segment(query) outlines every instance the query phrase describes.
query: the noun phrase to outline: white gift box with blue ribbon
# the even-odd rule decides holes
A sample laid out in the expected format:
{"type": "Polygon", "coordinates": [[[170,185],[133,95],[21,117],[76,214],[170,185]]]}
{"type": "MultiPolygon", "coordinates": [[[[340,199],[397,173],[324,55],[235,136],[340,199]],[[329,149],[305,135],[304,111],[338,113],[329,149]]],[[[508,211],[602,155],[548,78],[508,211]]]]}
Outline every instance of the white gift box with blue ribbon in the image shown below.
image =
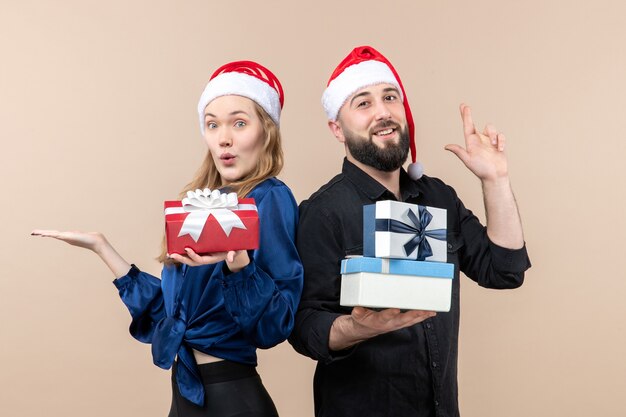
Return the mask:
{"type": "Polygon", "coordinates": [[[340,305],[345,306],[359,306],[375,308],[391,308],[410,309],[446,312],[450,310],[451,301],[452,283],[454,275],[454,264],[448,263],[415,261],[364,257],[356,257],[343,260],[341,266],[342,279],[340,297],[340,305]]]}
{"type": "Polygon", "coordinates": [[[364,221],[363,256],[383,258],[406,259],[434,262],[447,262],[447,254],[446,234],[447,226],[447,211],[443,209],[389,200],[377,202],[363,207],[364,221]]]}

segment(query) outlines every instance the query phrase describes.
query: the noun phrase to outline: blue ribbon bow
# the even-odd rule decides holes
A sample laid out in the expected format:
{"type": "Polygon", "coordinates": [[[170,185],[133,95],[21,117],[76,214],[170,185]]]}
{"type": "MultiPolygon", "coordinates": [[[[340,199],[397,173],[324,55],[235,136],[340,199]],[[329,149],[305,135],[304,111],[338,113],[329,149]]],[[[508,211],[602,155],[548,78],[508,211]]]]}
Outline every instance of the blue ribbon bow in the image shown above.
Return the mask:
{"type": "Polygon", "coordinates": [[[418,250],[417,261],[423,261],[427,258],[433,255],[432,249],[426,237],[442,240],[446,240],[446,229],[425,230],[431,221],[433,216],[424,206],[419,206],[419,220],[413,210],[409,209],[406,214],[413,225],[394,219],[376,219],[375,231],[411,234],[415,235],[404,245],[405,256],[409,256],[414,251],[417,246],[418,250]]]}

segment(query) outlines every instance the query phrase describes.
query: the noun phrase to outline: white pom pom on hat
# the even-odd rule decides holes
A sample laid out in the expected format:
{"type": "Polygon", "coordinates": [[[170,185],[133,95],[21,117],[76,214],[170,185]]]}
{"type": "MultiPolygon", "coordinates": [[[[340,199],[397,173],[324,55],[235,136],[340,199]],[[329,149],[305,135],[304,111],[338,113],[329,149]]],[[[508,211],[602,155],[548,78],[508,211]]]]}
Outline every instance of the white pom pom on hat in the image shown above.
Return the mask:
{"type": "Polygon", "coordinates": [[[416,180],[422,177],[422,176],[424,172],[424,168],[421,162],[419,160],[408,165],[407,173],[412,179],[416,180]]]}
{"type": "Polygon", "coordinates": [[[340,109],[349,97],[361,88],[372,85],[386,83],[396,86],[399,90],[403,101],[409,133],[409,143],[412,163],[408,167],[408,174],[412,179],[417,180],[423,175],[423,165],[416,161],[415,132],[413,119],[407,97],[400,78],[391,63],[379,52],[370,46],[361,46],[352,50],[350,54],[339,64],[332,74],[322,97],[322,104],[329,120],[336,121],[340,109]]]}
{"type": "Polygon", "coordinates": [[[284,93],[279,80],[270,70],[253,61],[236,61],[224,65],[216,70],[212,75],[201,96],[198,105],[201,132],[204,136],[204,110],[209,103],[216,98],[227,95],[238,95],[251,99],[264,109],[278,127],[280,120],[280,115],[284,102],[284,93]]]}

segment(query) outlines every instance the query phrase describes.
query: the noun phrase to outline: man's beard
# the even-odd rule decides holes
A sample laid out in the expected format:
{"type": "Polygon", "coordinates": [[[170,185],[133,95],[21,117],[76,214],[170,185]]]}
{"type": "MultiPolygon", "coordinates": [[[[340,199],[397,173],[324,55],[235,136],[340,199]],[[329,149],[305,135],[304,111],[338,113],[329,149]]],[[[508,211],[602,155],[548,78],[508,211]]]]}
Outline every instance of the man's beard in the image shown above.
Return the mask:
{"type": "Polygon", "coordinates": [[[364,137],[357,134],[344,128],[343,131],[347,146],[351,154],[357,161],[381,171],[387,172],[391,172],[400,168],[406,160],[409,152],[409,137],[407,128],[401,129],[398,124],[391,122],[383,122],[374,127],[370,131],[382,129],[386,127],[391,127],[396,129],[400,134],[398,143],[384,143],[382,148],[373,143],[372,132],[369,137],[364,137]]]}

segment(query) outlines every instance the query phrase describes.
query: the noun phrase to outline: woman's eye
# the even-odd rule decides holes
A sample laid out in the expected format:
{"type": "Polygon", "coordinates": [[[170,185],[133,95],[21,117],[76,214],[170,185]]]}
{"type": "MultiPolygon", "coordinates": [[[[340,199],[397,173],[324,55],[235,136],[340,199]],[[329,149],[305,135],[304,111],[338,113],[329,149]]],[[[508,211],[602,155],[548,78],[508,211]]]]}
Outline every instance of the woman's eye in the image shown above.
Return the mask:
{"type": "Polygon", "coordinates": [[[242,127],[246,126],[246,123],[245,122],[240,120],[235,123],[235,127],[242,127]]]}
{"type": "Polygon", "coordinates": [[[209,129],[213,129],[217,127],[217,124],[213,122],[208,122],[207,124],[207,128],[209,129]]]}

